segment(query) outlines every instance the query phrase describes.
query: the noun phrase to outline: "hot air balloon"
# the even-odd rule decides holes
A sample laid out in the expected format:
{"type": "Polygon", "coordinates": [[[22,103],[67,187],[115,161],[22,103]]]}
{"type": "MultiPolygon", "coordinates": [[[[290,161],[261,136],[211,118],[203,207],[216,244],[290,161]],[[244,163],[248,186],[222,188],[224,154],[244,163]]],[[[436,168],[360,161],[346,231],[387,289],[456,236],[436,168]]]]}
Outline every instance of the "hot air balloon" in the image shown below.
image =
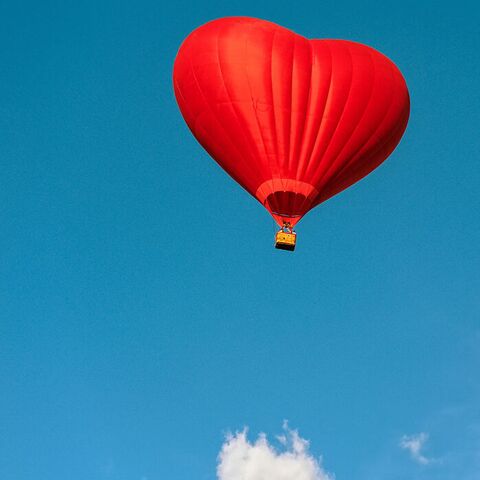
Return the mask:
{"type": "Polygon", "coordinates": [[[181,112],[188,126],[197,140],[220,166],[268,210],[280,227],[276,237],[276,248],[294,250],[296,237],[293,227],[308,211],[363,178],[383,162],[394,150],[404,133],[409,115],[409,94],[404,78],[392,61],[371,47],[347,40],[310,40],[271,22],[249,17],[228,17],[212,21],[196,29],[184,40],[175,59],[173,75],[174,92],[181,112]]]}

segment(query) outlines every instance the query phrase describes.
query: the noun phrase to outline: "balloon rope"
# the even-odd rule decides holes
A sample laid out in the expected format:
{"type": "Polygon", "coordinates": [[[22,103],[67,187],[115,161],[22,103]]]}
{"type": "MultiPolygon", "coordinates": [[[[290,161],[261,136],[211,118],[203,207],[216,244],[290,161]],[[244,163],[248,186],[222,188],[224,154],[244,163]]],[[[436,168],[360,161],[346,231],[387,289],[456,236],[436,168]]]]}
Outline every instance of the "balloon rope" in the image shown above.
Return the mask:
{"type": "Polygon", "coordinates": [[[276,240],[276,235],[278,230],[277,229],[277,225],[273,217],[272,218],[272,222],[273,236],[275,242],[276,240]]]}

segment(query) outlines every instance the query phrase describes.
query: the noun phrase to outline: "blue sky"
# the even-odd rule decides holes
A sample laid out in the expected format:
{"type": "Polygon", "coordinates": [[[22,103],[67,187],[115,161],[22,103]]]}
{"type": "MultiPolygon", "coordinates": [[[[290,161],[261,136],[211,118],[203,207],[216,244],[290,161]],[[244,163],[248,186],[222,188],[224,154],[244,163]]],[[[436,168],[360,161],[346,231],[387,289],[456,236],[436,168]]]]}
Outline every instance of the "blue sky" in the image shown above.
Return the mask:
{"type": "Polygon", "coordinates": [[[5,480],[191,480],[212,480],[225,434],[249,427],[251,442],[263,431],[273,440],[285,420],[310,442],[310,450],[337,479],[477,480],[480,474],[480,243],[479,88],[480,12],[477,6],[442,2],[369,2],[205,1],[180,0],[176,2],[5,2],[0,5],[0,164],[0,306],[0,479],[5,480]],[[179,44],[192,29],[208,20],[227,15],[250,15],[274,21],[308,37],[345,38],[369,44],[389,56],[402,69],[411,93],[412,111],[407,133],[390,159],[369,177],[308,214],[298,226],[298,250],[293,254],[272,249],[273,225],[267,213],[217,167],[191,136],[177,109],[171,87],[171,68],[179,44]],[[423,434],[429,435],[420,448],[426,465],[400,445],[403,438],[423,434]]]}

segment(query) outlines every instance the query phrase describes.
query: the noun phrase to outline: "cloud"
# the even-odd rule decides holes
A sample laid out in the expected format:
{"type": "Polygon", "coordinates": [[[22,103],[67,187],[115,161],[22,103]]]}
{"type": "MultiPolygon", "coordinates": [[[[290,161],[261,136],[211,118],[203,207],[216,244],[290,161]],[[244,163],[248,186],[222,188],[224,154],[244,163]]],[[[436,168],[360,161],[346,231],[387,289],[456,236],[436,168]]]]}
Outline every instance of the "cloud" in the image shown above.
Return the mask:
{"type": "Polygon", "coordinates": [[[227,437],[219,455],[217,471],[218,480],[334,480],[334,477],[323,470],[321,458],[316,459],[308,451],[309,443],[300,437],[297,431],[289,429],[285,422],[283,435],[277,437],[281,447],[280,451],[270,444],[264,434],[260,434],[258,438],[253,444],[247,439],[247,429],[227,437]]]}
{"type": "Polygon", "coordinates": [[[415,434],[410,436],[404,435],[400,441],[399,446],[403,449],[408,451],[413,460],[420,464],[425,465],[431,464],[434,460],[426,457],[422,452],[422,451],[429,437],[428,433],[423,433],[415,434]]]}

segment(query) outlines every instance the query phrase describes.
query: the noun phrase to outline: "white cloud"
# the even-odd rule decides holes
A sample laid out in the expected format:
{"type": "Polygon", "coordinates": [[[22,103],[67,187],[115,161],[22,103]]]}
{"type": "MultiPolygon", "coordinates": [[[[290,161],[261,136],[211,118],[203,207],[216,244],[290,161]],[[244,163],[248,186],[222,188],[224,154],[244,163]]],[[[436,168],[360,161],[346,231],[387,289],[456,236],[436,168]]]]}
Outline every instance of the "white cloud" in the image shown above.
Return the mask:
{"type": "Polygon", "coordinates": [[[268,441],[265,435],[261,434],[253,444],[247,439],[247,429],[228,436],[219,454],[217,472],[218,480],[334,480],[334,477],[326,473],[321,464],[321,458],[316,459],[308,451],[308,442],[300,437],[297,431],[290,430],[287,424],[284,424],[284,434],[278,437],[282,452],[275,449],[268,441]]]}
{"type": "Polygon", "coordinates": [[[400,441],[400,447],[405,450],[409,452],[413,460],[423,465],[427,465],[433,462],[434,460],[426,457],[422,452],[422,451],[429,437],[428,433],[423,433],[415,434],[410,436],[404,435],[400,441]]]}

